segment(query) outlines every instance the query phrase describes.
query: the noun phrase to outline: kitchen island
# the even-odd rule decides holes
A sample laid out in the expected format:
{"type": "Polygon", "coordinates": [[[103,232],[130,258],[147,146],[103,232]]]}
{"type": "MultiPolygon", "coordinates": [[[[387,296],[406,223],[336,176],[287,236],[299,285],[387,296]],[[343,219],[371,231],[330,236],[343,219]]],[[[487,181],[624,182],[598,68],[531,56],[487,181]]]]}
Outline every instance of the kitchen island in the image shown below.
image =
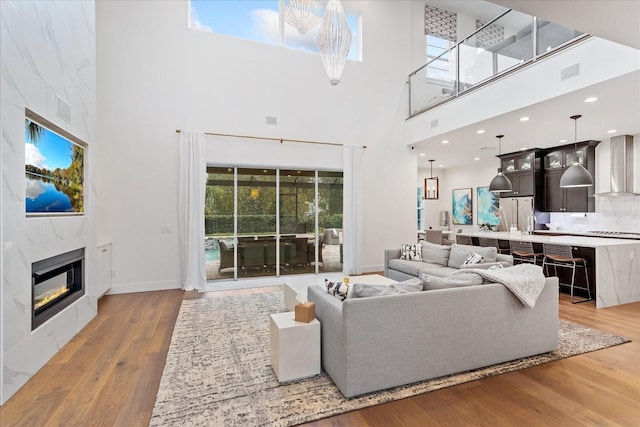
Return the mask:
{"type": "Polygon", "coordinates": [[[506,242],[511,240],[528,241],[540,245],[545,243],[571,245],[577,257],[584,254],[594,254],[591,260],[590,279],[594,284],[596,307],[601,308],[640,301],[640,264],[636,258],[640,253],[640,240],[607,238],[567,235],[533,235],[505,232],[464,232],[460,235],[478,238],[483,237],[494,238],[506,242]]]}

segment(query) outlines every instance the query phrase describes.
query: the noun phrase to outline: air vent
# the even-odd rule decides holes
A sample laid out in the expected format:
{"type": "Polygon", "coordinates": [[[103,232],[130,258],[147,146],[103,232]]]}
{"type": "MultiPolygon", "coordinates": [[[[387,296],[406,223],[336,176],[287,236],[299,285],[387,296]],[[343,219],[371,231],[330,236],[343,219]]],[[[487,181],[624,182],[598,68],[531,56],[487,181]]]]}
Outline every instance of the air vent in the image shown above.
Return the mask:
{"type": "Polygon", "coordinates": [[[277,125],[277,117],[273,116],[266,116],[266,124],[273,125],[277,125]]]}
{"type": "Polygon", "coordinates": [[[439,119],[434,119],[436,120],[432,120],[430,124],[430,127],[433,128],[437,127],[439,123],[438,120],[439,119]]]}
{"type": "Polygon", "coordinates": [[[71,121],[71,107],[68,103],[58,96],[57,97],[57,115],[66,121],[70,123],[71,121]]]}
{"type": "Polygon", "coordinates": [[[572,65],[561,70],[560,75],[560,79],[563,80],[573,77],[579,74],[580,74],[580,67],[579,63],[572,65]]]}

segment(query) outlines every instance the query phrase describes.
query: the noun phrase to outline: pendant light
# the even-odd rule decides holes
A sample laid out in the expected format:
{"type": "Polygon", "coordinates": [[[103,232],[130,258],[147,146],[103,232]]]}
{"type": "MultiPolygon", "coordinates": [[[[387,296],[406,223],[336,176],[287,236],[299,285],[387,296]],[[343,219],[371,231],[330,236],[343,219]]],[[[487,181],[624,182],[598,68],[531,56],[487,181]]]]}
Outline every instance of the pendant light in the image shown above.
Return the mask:
{"type": "Polygon", "coordinates": [[[577,119],[581,118],[581,115],[575,115],[570,117],[574,122],[575,134],[574,141],[575,157],[573,162],[569,168],[562,174],[560,181],[560,188],[586,187],[593,186],[593,178],[587,169],[584,168],[579,162],[577,146],[577,119]]]}
{"type": "Polygon", "coordinates": [[[425,187],[424,189],[425,199],[437,200],[439,197],[439,180],[437,177],[433,177],[433,162],[436,160],[429,160],[431,166],[431,170],[430,177],[425,179],[425,187]]]}
{"type": "Polygon", "coordinates": [[[297,29],[300,34],[304,35],[310,30],[320,25],[322,18],[322,6],[317,0],[286,0],[284,7],[284,12],[285,22],[297,29]]]}
{"type": "MultiPolygon", "coordinates": [[[[510,181],[502,172],[502,168],[500,166],[498,169],[498,173],[491,182],[489,187],[489,191],[494,192],[508,192],[512,191],[512,185],[510,181]]],[[[499,157],[501,154],[501,140],[505,135],[497,135],[499,142],[499,157]]]]}
{"type": "Polygon", "coordinates": [[[317,42],[323,64],[331,85],[336,86],[339,82],[347,60],[352,38],[351,30],[348,24],[344,9],[340,0],[329,0],[326,7],[323,19],[318,35],[317,42]]]}

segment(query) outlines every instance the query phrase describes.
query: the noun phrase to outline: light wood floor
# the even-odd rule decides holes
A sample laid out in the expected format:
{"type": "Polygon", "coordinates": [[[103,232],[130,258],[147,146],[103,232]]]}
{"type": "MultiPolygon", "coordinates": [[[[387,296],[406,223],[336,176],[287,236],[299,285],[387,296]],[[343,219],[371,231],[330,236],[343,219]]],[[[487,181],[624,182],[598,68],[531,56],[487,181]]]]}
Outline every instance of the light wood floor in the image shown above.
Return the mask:
{"type": "MultiPolygon", "coordinates": [[[[560,314],[562,318],[630,338],[634,342],[524,370],[461,385],[311,423],[308,426],[468,426],[474,425],[507,426],[640,426],[640,303],[596,310],[593,303],[572,305],[564,295],[560,297],[560,314]]],[[[69,343],[0,409],[0,426],[147,426],[149,421],[176,317],[182,298],[214,297],[225,294],[269,291],[273,288],[202,294],[173,290],[103,297],[99,302],[99,315],[69,343]]]]}

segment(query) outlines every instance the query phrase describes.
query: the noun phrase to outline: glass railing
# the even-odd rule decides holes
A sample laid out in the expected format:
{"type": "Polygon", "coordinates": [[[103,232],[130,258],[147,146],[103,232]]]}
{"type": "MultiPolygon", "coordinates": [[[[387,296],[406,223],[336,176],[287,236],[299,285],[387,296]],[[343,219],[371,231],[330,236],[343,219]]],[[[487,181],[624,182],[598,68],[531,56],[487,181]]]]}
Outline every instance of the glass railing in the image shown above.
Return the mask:
{"type": "Polygon", "coordinates": [[[463,93],[497,79],[519,68],[589,36],[583,33],[563,27],[557,24],[512,10],[507,10],[462,40],[409,75],[409,118],[450,100],[463,93]]]}

